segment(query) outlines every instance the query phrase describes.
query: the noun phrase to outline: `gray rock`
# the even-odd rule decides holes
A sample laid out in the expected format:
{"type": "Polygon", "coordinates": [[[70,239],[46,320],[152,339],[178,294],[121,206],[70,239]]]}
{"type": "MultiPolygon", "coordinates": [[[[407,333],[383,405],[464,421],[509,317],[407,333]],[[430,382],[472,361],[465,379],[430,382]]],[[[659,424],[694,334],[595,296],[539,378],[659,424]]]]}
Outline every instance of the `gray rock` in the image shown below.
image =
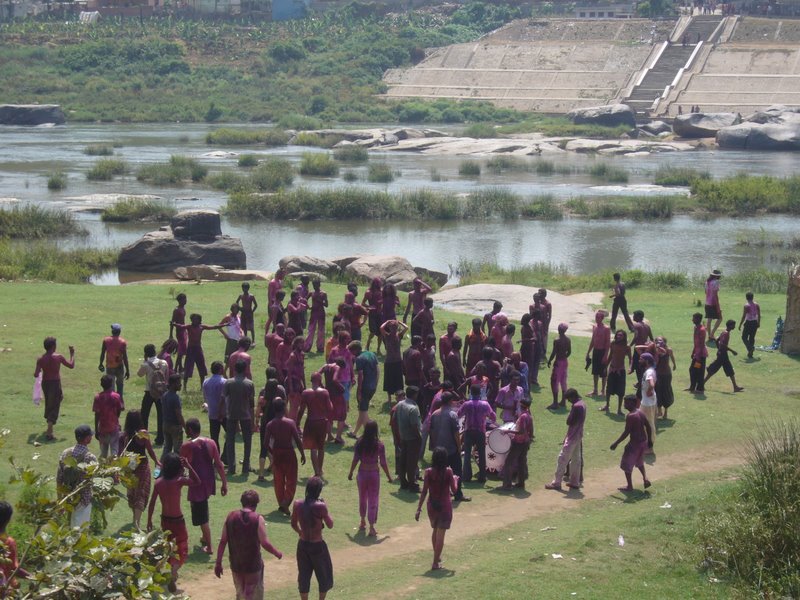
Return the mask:
{"type": "Polygon", "coordinates": [[[308,276],[311,280],[318,279],[322,282],[326,282],[328,278],[325,274],[316,272],[306,271],[299,271],[291,273],[291,274],[294,279],[298,279],[304,276],[308,276]]]}
{"type": "Polygon", "coordinates": [[[763,111],[759,111],[748,116],[743,120],[746,122],[763,124],[770,123],[776,124],[789,123],[800,121],[800,112],[796,111],[791,108],[777,106],[771,107],[763,111]]]}
{"type": "Polygon", "coordinates": [[[301,272],[306,272],[329,275],[341,272],[341,269],[339,265],[332,261],[310,256],[300,256],[292,255],[281,258],[279,262],[279,266],[288,273],[293,274],[301,272]]]}
{"type": "Polygon", "coordinates": [[[170,227],[173,233],[176,238],[197,240],[212,239],[222,234],[221,229],[220,215],[217,211],[209,210],[190,210],[177,213],[171,220],[170,227]]]}
{"type": "Polygon", "coordinates": [[[172,231],[159,230],[145,234],[142,238],[122,249],[119,258],[119,269],[124,270],[146,272],[168,272],[182,266],[204,264],[218,265],[227,269],[246,269],[246,257],[241,240],[221,235],[209,239],[197,240],[176,237],[172,231]]]}
{"type": "Polygon", "coordinates": [[[436,285],[440,287],[445,285],[449,279],[448,275],[444,273],[427,269],[423,267],[414,267],[414,270],[417,276],[427,281],[432,281],[436,283],[436,285]]]}
{"type": "Polygon", "coordinates": [[[417,275],[409,261],[405,257],[382,255],[366,255],[351,262],[345,267],[344,272],[351,277],[366,280],[371,280],[377,277],[383,278],[385,282],[394,284],[398,290],[406,291],[412,289],[413,281],[417,275]]]}
{"type": "Polygon", "coordinates": [[[717,134],[716,141],[720,148],[733,149],[772,150],[793,151],[800,150],[800,121],[783,123],[745,123],[720,129],[717,134]]]}
{"type": "Polygon", "coordinates": [[[741,123],[741,115],[737,113],[689,113],[675,117],[672,128],[675,134],[681,137],[688,138],[699,138],[714,137],[720,129],[741,123]]]}
{"type": "Polygon", "coordinates": [[[622,104],[613,104],[608,105],[574,109],[566,115],[574,124],[595,124],[610,127],[615,127],[620,125],[624,125],[633,129],[636,127],[635,114],[633,110],[628,105],[622,104]]]}
{"type": "Polygon", "coordinates": [[[328,260],[333,263],[337,265],[342,272],[349,264],[358,259],[367,255],[363,254],[354,254],[350,255],[335,257],[328,260]]]}
{"type": "Polygon", "coordinates": [[[36,126],[37,125],[50,124],[61,125],[67,123],[64,114],[59,105],[16,105],[4,104],[0,106],[0,125],[36,126]]]}
{"type": "Polygon", "coordinates": [[[398,140],[413,139],[418,139],[427,137],[424,131],[422,130],[411,128],[403,128],[395,130],[388,132],[388,133],[395,136],[398,140]]]}
{"type": "Polygon", "coordinates": [[[181,280],[237,281],[269,280],[270,274],[262,271],[240,270],[229,270],[217,265],[193,265],[185,267],[180,267],[173,270],[174,275],[181,280]]]}
{"type": "Polygon", "coordinates": [[[644,132],[651,135],[656,136],[662,133],[671,133],[672,129],[670,125],[662,121],[657,120],[639,126],[639,129],[644,132]]]}

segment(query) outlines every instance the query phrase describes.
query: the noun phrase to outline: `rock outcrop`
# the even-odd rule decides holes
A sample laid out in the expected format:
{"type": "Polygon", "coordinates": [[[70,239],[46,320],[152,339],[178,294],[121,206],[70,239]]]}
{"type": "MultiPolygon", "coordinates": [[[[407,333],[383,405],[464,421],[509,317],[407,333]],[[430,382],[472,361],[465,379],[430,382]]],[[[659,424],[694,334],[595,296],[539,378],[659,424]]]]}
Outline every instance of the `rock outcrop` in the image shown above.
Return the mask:
{"type": "Polygon", "coordinates": [[[632,108],[624,104],[613,104],[607,105],[575,109],[567,113],[567,117],[575,124],[594,124],[609,127],[616,127],[622,125],[635,129],[636,125],[635,114],[632,108]]]}
{"type": "Polygon", "coordinates": [[[236,270],[226,269],[218,265],[193,265],[185,267],[178,267],[172,271],[177,279],[194,281],[201,280],[218,281],[222,282],[227,281],[249,281],[253,280],[266,281],[270,280],[271,274],[267,272],[254,270],[236,270]]]}
{"type": "Polygon", "coordinates": [[[61,125],[66,123],[64,113],[59,105],[18,105],[4,104],[0,106],[0,125],[34,126],[48,124],[61,125]]]}
{"type": "Polygon", "coordinates": [[[675,134],[684,138],[703,138],[714,137],[720,129],[738,124],[742,121],[741,116],[737,113],[689,113],[675,117],[672,128],[675,134]]]}
{"type": "Polygon", "coordinates": [[[309,256],[298,256],[292,255],[280,259],[279,266],[288,273],[298,273],[303,272],[324,275],[331,275],[341,271],[340,267],[334,262],[327,260],[309,256]]]}
{"type": "Polygon", "coordinates": [[[657,121],[652,121],[639,126],[639,129],[644,132],[651,135],[656,136],[663,134],[672,133],[672,129],[670,125],[663,121],[655,120],[657,121]]]}
{"type": "Polygon", "coordinates": [[[195,265],[218,265],[224,269],[246,269],[246,256],[240,239],[222,235],[219,214],[215,211],[184,211],[173,217],[170,227],[164,227],[157,231],[148,233],[138,240],[122,249],[119,260],[119,268],[123,270],[147,272],[168,272],[180,267],[195,265]]]}
{"type": "Polygon", "coordinates": [[[733,126],[720,129],[717,133],[716,140],[720,148],[735,149],[770,150],[791,151],[800,150],[800,114],[797,109],[780,106],[774,106],[748,116],[745,122],[733,126]]]}

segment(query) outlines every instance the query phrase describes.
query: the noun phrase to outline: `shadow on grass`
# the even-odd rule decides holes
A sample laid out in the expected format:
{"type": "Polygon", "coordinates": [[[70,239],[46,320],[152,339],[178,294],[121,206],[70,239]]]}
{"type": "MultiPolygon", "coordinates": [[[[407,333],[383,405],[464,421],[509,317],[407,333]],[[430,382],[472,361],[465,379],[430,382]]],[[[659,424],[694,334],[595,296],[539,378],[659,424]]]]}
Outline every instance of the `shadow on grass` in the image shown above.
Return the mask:
{"type": "Polygon", "coordinates": [[[489,490],[488,493],[497,495],[502,496],[512,496],[519,499],[524,499],[531,496],[531,492],[523,488],[519,488],[515,487],[509,490],[499,486],[489,490]]]}
{"type": "Polygon", "coordinates": [[[656,421],[656,428],[657,432],[661,432],[663,430],[672,428],[676,422],[674,419],[666,418],[658,418],[656,421]]]}
{"type": "Polygon", "coordinates": [[[46,444],[59,443],[65,440],[60,438],[54,433],[55,437],[51,440],[47,440],[44,432],[40,433],[32,433],[28,435],[27,442],[28,445],[33,445],[37,444],[42,445],[46,444]]]}
{"type": "Polygon", "coordinates": [[[394,497],[403,502],[411,504],[418,503],[419,499],[419,494],[409,492],[405,490],[396,490],[389,493],[394,497]]]}
{"type": "Polygon", "coordinates": [[[268,513],[261,513],[267,523],[279,523],[288,524],[290,521],[290,516],[281,513],[277,508],[268,513]]]}
{"type": "Polygon", "coordinates": [[[430,569],[421,575],[432,579],[442,579],[452,577],[456,574],[454,570],[442,567],[438,569],[430,569]]]}
{"type": "Polygon", "coordinates": [[[625,490],[619,489],[617,494],[614,494],[610,497],[620,500],[624,503],[636,503],[644,500],[648,500],[652,497],[649,491],[638,490],[634,488],[633,490],[625,490]]]}
{"type": "Polygon", "coordinates": [[[657,459],[657,455],[654,453],[652,454],[645,454],[644,457],[644,462],[649,465],[651,465],[655,464],[657,459]]]}
{"type": "Polygon", "coordinates": [[[389,539],[391,537],[387,535],[380,537],[367,536],[365,530],[359,530],[356,534],[346,533],[346,535],[350,542],[366,547],[378,545],[389,539]]]}

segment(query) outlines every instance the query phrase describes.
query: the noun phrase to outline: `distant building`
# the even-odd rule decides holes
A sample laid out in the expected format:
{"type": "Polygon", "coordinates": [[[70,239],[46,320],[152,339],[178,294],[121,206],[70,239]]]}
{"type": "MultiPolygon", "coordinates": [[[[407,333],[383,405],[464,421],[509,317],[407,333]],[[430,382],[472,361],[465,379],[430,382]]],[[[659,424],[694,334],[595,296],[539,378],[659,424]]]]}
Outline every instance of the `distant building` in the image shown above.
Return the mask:
{"type": "Polygon", "coordinates": [[[580,5],[575,7],[575,17],[581,19],[613,19],[617,18],[624,19],[632,18],[635,14],[635,4],[617,4],[601,5],[580,5]]]}
{"type": "Polygon", "coordinates": [[[310,0],[272,0],[272,21],[281,21],[304,18],[307,15],[310,4],[310,0]]]}

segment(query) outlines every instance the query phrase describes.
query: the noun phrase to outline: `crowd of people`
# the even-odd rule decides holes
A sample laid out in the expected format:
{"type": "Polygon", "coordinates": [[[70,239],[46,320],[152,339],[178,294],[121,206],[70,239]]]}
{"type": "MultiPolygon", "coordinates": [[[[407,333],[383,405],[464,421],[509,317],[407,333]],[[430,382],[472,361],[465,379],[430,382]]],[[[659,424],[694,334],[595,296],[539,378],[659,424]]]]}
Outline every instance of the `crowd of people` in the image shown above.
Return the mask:
{"type": "MultiPolygon", "coordinates": [[[[433,570],[442,568],[442,548],[453,517],[453,503],[468,501],[462,483],[487,480],[487,432],[508,436],[506,461],[497,467],[503,490],[525,489],[529,449],[536,433],[529,406],[543,364],[551,369],[552,411],[571,404],[550,490],[583,486],[583,433],[587,407],[578,391],[567,384],[572,347],[567,323],[560,323],[547,355],[552,307],[544,288],[536,292],[518,330],[499,300],[461,339],[456,322],[447,323],[445,334],[435,337],[432,289],[417,278],[400,318],[400,299],[394,286],[375,278],[358,303],[356,285],[350,284],[332,319],[330,334],[326,339],[329,299],[320,282],[303,275],[285,305],[284,271],[278,270],[268,286],[264,343],[267,353],[266,383],[257,394],[251,367],[258,304],[247,283],[221,322],[208,326],[198,314],[187,314],[187,295],[179,293],[169,323],[169,337],[160,347],[147,343],[137,373],[146,387],[140,408],[125,413],[124,385],[130,376],[128,345],[117,322],[102,342],[98,369],[103,372],[93,405],[94,426],[82,425],[75,430],[76,444],[61,453],[57,476],[60,494],[79,487],[82,475],[73,465],[98,461],[88,447],[97,436],[101,458],[128,452],[136,456],[135,483],[128,490],[128,501],[137,529],[146,510],[146,528],[152,529],[156,505],[160,506],[160,525],[176,545],[170,589],[175,589],[179,569],[188,557],[188,532],[182,509],[183,488],[187,488],[192,526],[199,527],[202,551],[214,554],[208,507],[219,481],[221,496],[228,494],[228,480],[241,464],[241,473],[256,472],[261,482],[271,473],[278,510],[287,515],[299,537],[296,555],[300,596],[308,597],[311,574],[316,574],[321,599],[333,587],[333,566],[321,532],[334,523],[322,499],[326,444],[345,444],[345,435],[356,440],[348,479],[356,473],[361,529],[376,537],[382,470],[390,484],[395,474],[404,493],[419,494],[417,520],[424,505],[432,528],[433,570]],[[369,417],[381,378],[378,356],[369,349],[375,341],[377,354],[384,347],[383,379],[394,449],[394,469],[390,468],[376,422],[369,417]],[[185,418],[180,395],[197,370],[211,437],[203,437],[199,418],[185,418]],[[201,340],[207,330],[219,330],[227,342],[223,359],[212,361],[209,376],[201,340]],[[295,500],[299,463],[305,465],[308,450],[313,470],[302,500],[295,500]],[[304,356],[314,349],[325,356],[321,369],[307,374],[304,356]],[[257,432],[260,444],[258,469],[252,469],[252,435],[257,432]],[[429,467],[420,472],[420,462],[428,448],[433,450],[429,467]],[[355,421],[348,425],[350,398],[358,408],[355,421]],[[151,441],[150,413],[156,407],[155,440],[151,441]],[[236,435],[243,439],[243,457],[237,462],[236,435]]],[[[610,449],[628,439],[620,464],[626,479],[625,491],[633,490],[632,473],[637,468],[649,488],[644,456],[653,452],[658,418],[665,419],[674,399],[671,373],[677,368],[674,353],[663,336],[654,336],[642,310],[628,311],[624,281],[615,273],[609,326],[606,311],[597,310],[585,362],[593,377],[592,396],[606,399],[600,411],[611,412],[610,399],[617,396],[617,414],[628,411],[623,432],[610,449]],[[619,314],[631,336],[616,327],[619,314]],[[635,378],[629,388],[625,375],[635,378]]],[[[263,548],[280,559],[283,555],[269,542],[256,491],[248,488],[241,496],[242,508],[228,514],[218,546],[215,573],[221,577],[226,548],[238,599],[263,597],[263,548]]],[[[729,357],[733,320],[715,337],[722,320],[719,293],[720,271],[712,271],[705,285],[705,316],[695,313],[689,391],[701,394],[707,381],[721,368],[740,392],[729,357]],[[709,343],[716,344],[717,358],[706,369],[709,343]]],[[[34,374],[44,405],[47,440],[52,440],[62,398],[60,367],[75,368],[74,347],[67,358],[57,352],[56,338],[46,337],[34,374]]],[[[748,292],[739,325],[750,358],[760,320],[760,309],[748,292]]],[[[72,527],[87,524],[91,515],[91,488],[84,485],[71,514],[72,527]]]]}

